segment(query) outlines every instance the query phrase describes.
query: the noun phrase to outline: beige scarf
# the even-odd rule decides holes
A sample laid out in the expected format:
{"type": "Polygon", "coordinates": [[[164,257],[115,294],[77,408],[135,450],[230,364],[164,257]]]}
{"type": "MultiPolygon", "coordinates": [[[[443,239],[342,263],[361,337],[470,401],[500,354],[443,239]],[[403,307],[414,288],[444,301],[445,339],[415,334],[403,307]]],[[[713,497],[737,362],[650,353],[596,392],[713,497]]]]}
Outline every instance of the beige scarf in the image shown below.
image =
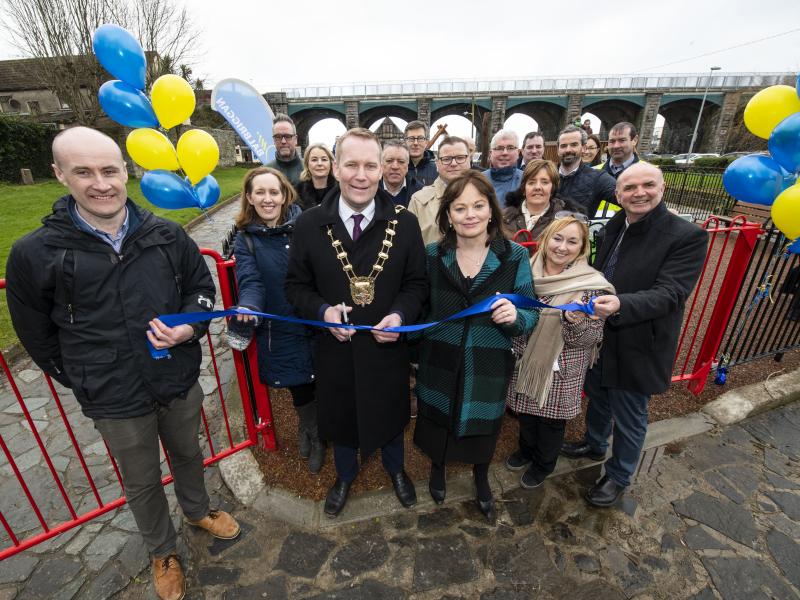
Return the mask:
{"type": "MultiPolygon", "coordinates": [[[[528,341],[526,349],[520,362],[517,382],[515,391],[535,400],[539,409],[545,405],[552,383],[554,363],[561,353],[564,343],[560,311],[555,309],[542,309],[536,326],[528,341]]],[[[537,297],[550,296],[550,305],[560,305],[572,302],[580,302],[585,291],[592,290],[605,291],[611,294],[615,293],[614,287],[606,280],[600,272],[589,266],[585,258],[578,259],[573,264],[558,275],[545,275],[543,261],[541,252],[537,252],[531,261],[535,293],[537,297]]],[[[595,347],[590,357],[590,365],[596,361],[599,349],[595,347]]]]}

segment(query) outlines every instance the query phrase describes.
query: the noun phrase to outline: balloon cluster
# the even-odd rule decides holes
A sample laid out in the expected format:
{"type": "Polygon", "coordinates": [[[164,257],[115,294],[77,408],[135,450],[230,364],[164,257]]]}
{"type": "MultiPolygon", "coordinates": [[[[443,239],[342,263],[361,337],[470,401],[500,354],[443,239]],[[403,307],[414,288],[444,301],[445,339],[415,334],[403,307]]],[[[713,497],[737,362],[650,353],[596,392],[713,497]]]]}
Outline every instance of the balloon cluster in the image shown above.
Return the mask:
{"type": "Polygon", "coordinates": [[[757,136],[768,140],[769,156],[753,154],[739,158],[729,165],[723,175],[723,183],[727,191],[738,200],[770,206],[773,223],[788,239],[795,241],[787,248],[790,253],[800,253],[800,185],[797,181],[800,170],[800,76],[795,88],[785,85],[775,85],[759,91],[748,103],[744,112],[744,122],[749,131],[757,136]]]}
{"type": "Polygon", "coordinates": [[[126,147],[130,156],[138,165],[147,170],[140,183],[143,194],[154,205],[167,209],[198,207],[205,210],[220,198],[219,184],[211,174],[219,159],[219,148],[213,137],[203,130],[193,129],[183,133],[175,146],[157,127],[167,130],[189,119],[195,108],[195,95],[190,85],[183,78],[170,74],[161,76],[152,85],[149,99],[145,94],[146,60],[142,47],[129,31],[114,24],[104,24],[95,31],[93,37],[93,49],[101,65],[118,79],[105,82],[99,89],[99,103],[110,118],[125,126],[135,128],[126,138],[126,147]],[[180,170],[187,176],[183,178],[173,172],[180,170]]]}

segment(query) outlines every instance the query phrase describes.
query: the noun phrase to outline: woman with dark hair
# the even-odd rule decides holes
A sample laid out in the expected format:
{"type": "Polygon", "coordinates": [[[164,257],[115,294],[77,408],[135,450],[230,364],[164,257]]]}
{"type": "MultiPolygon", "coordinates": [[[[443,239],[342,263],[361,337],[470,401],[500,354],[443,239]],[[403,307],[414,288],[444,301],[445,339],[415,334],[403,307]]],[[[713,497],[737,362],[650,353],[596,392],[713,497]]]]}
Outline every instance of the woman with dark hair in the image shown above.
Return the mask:
{"type": "Polygon", "coordinates": [[[602,163],[602,159],[600,150],[601,148],[601,142],[597,135],[593,134],[588,135],[586,144],[582,153],[582,162],[588,164],[593,167],[602,163]]]}
{"type": "MultiPolygon", "coordinates": [[[[584,312],[567,312],[554,309],[542,309],[536,329],[527,341],[524,337],[514,339],[514,349],[521,358],[507,393],[507,404],[519,417],[519,449],[506,460],[506,467],[513,471],[526,469],[519,482],[524,489],[537,488],[555,468],[568,420],[580,414],[581,393],[587,370],[597,359],[603,334],[604,320],[590,319],[584,312]]],[[[585,215],[575,213],[552,221],[542,234],[539,248],[532,261],[535,293],[541,301],[551,305],[558,305],[574,302],[587,303],[592,297],[614,293],[614,289],[601,273],[589,266],[587,261],[590,250],[589,232],[585,215]]]]}
{"type": "Polygon", "coordinates": [[[300,180],[296,187],[300,209],[306,210],[320,204],[325,195],[337,184],[332,172],[333,155],[324,143],[316,143],[308,146],[304,153],[303,160],[303,169],[300,175],[300,180]]]}
{"type": "MultiPolygon", "coordinates": [[[[494,501],[488,479],[488,469],[495,447],[505,406],[506,387],[513,370],[512,338],[529,333],[537,321],[536,311],[518,309],[505,298],[493,303],[491,312],[441,324],[422,331],[419,349],[420,364],[417,376],[418,413],[414,442],[432,460],[429,491],[436,504],[443,503],[446,495],[445,466],[446,462],[465,462],[473,465],[477,506],[490,522],[495,518],[494,501]]],[[[427,321],[439,320],[459,310],[500,293],[513,293],[533,297],[533,290],[528,255],[524,248],[505,239],[502,234],[501,213],[492,185],[483,174],[470,170],[457,176],[445,188],[437,217],[443,239],[426,246],[430,291],[427,321]]]]}
{"type": "Polygon", "coordinates": [[[538,159],[529,162],[524,171],[522,181],[518,189],[507,194],[506,199],[506,207],[503,212],[503,222],[509,235],[513,236],[517,231],[528,230],[533,241],[537,240],[546,227],[554,220],[556,213],[561,211],[582,212],[584,208],[571,200],[558,196],[559,176],[556,166],[548,160],[538,159]]]}
{"type": "MultiPolygon", "coordinates": [[[[284,283],[295,220],[302,211],[295,202],[296,194],[288,179],[276,169],[260,167],[248,172],[244,179],[240,210],[234,222],[238,231],[234,243],[234,252],[239,293],[239,306],[256,311],[288,316],[295,316],[284,292],[284,283]]],[[[252,329],[256,328],[259,376],[263,384],[278,388],[288,388],[299,418],[298,438],[300,456],[308,460],[308,468],[313,474],[319,472],[324,461],[325,447],[318,437],[314,377],[312,366],[310,333],[305,326],[277,321],[266,321],[258,324],[255,317],[239,315],[229,323],[229,344],[237,350],[244,350],[252,337],[252,329]]]]}

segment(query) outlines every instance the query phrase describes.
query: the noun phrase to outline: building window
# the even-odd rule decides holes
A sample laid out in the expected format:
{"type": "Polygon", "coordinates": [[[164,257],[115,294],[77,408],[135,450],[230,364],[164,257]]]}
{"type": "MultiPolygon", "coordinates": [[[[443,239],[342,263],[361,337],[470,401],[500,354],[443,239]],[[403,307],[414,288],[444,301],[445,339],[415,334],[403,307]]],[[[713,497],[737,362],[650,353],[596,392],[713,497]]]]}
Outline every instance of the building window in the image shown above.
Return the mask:
{"type": "Polygon", "coordinates": [[[38,101],[28,101],[27,103],[29,112],[33,115],[37,115],[41,114],[41,112],[40,105],[38,101]]]}

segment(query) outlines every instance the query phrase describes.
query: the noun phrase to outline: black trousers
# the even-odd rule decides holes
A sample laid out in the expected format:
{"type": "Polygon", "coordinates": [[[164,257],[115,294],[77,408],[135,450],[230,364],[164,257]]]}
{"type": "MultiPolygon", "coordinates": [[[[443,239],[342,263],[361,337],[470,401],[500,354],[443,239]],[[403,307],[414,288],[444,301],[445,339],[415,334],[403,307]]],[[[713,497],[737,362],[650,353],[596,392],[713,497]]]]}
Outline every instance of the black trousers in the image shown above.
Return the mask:
{"type": "Polygon", "coordinates": [[[292,397],[293,405],[296,408],[303,406],[312,402],[315,400],[315,382],[305,384],[301,384],[296,386],[287,386],[292,397]]]}
{"type": "Polygon", "coordinates": [[[532,462],[531,468],[538,472],[542,477],[548,476],[555,468],[561,446],[563,442],[567,420],[561,419],[555,419],[520,413],[518,417],[519,423],[519,445],[521,454],[532,462]]]}

